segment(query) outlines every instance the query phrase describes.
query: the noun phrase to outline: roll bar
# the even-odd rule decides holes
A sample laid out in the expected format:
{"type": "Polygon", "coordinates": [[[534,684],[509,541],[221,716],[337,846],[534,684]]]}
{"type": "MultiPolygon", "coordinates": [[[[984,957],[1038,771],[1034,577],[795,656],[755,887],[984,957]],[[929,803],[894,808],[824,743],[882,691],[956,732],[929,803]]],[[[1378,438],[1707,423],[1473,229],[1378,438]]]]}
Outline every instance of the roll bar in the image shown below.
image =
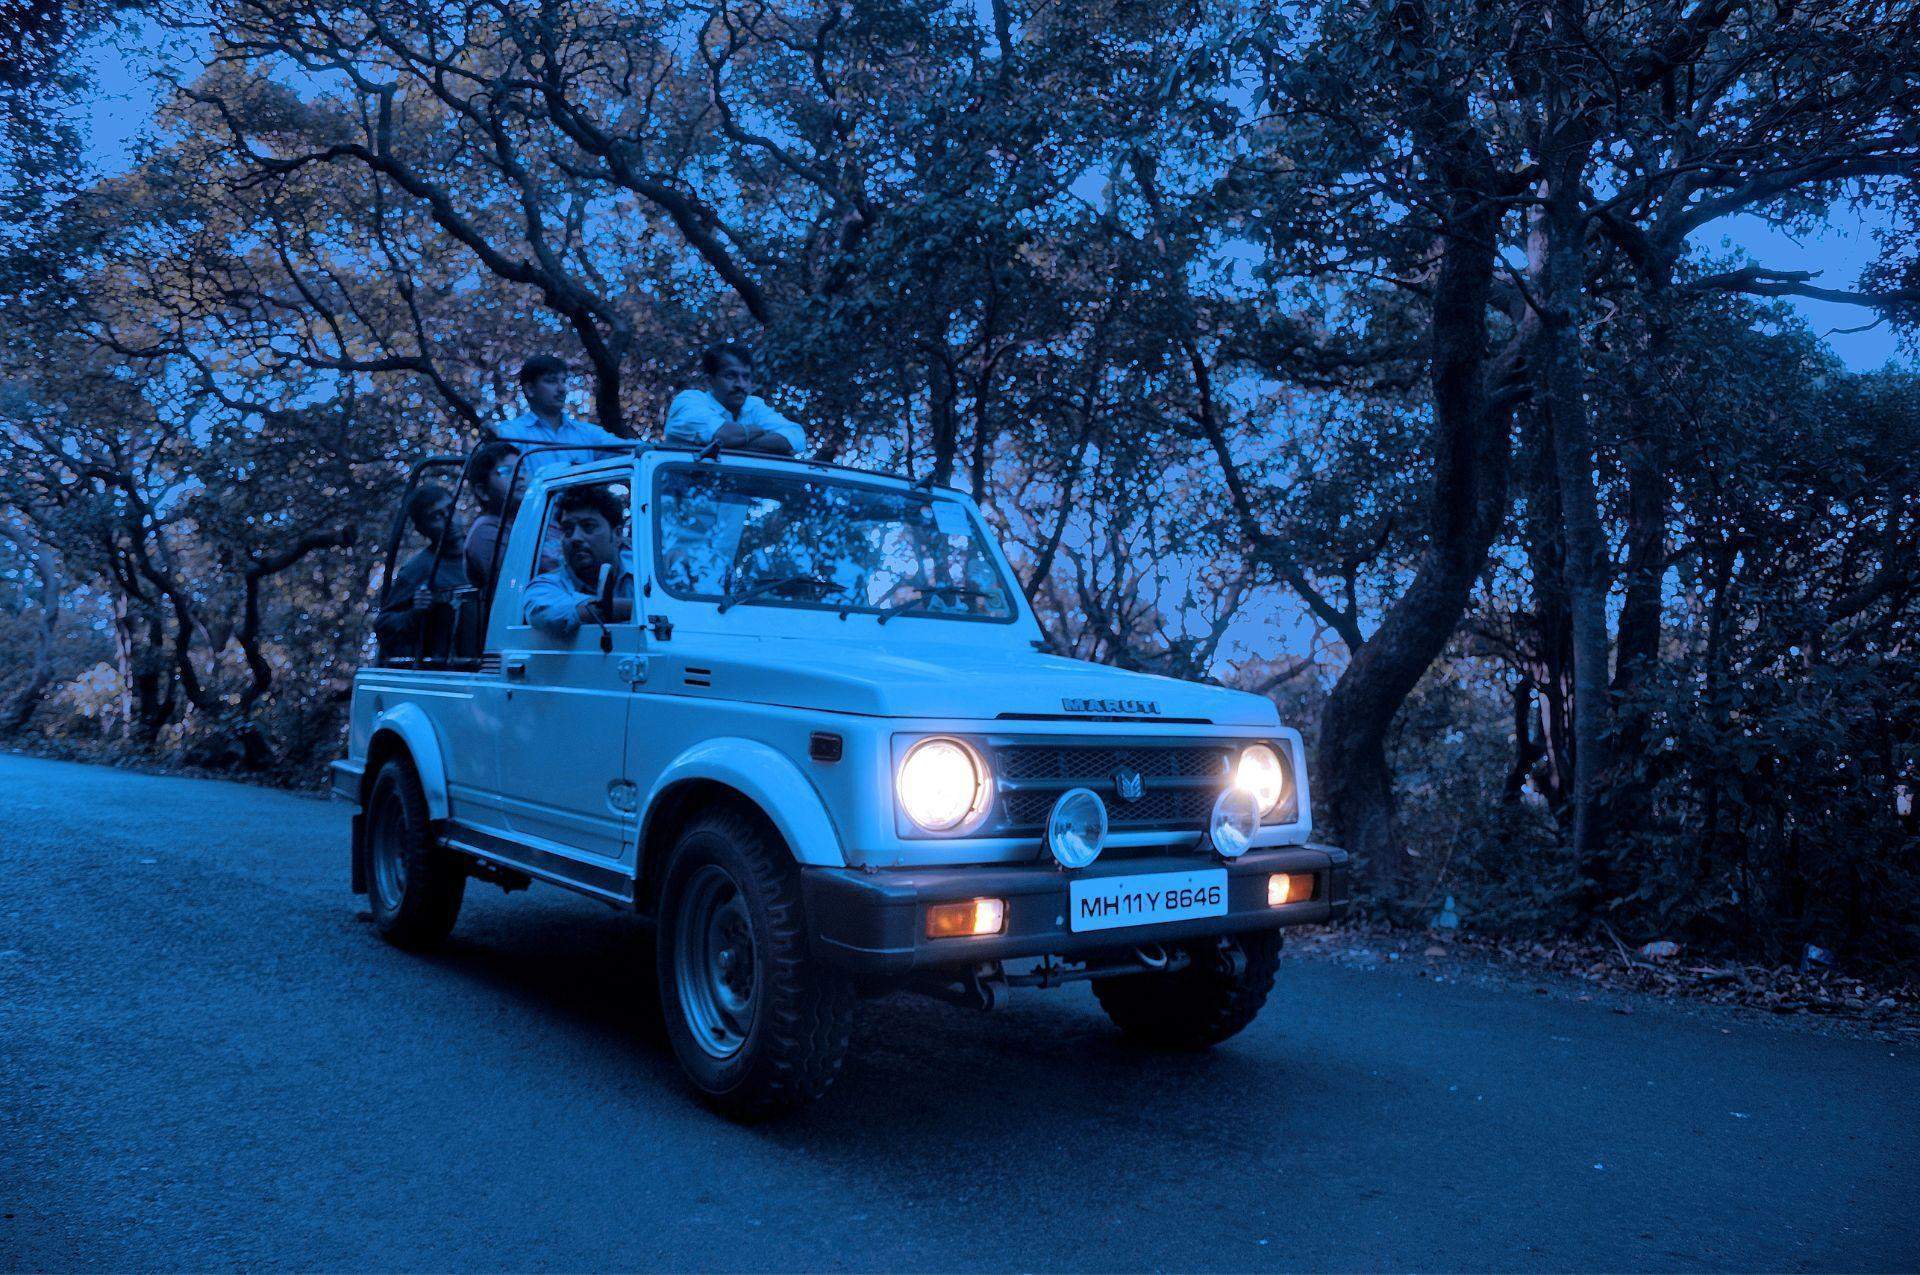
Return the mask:
{"type": "MultiPolygon", "coordinates": [[[[652,440],[634,440],[617,443],[563,443],[495,435],[476,444],[463,455],[437,454],[416,462],[411,469],[386,547],[380,586],[372,607],[376,614],[385,605],[392,586],[396,558],[404,538],[411,499],[426,474],[451,467],[459,470],[452,494],[452,508],[457,510],[473,475],[469,474],[473,452],[485,442],[506,442],[518,450],[508,489],[516,487],[528,457],[543,453],[589,451],[638,456],[651,450],[689,453],[698,462],[717,462],[724,449],[708,444],[704,446],[652,440]]],[[[426,624],[416,628],[412,654],[394,657],[382,649],[380,662],[418,667],[479,667],[480,657],[449,656],[430,660],[425,653],[426,624]]],[[[825,471],[893,479],[928,492],[934,488],[929,476],[916,479],[906,474],[857,467],[808,457],[769,457],[825,471]]],[[[491,614],[502,557],[508,538],[505,526],[495,539],[486,582],[478,590],[478,616],[483,628],[491,614]]],[[[447,551],[453,521],[450,517],[435,545],[428,580],[436,578],[447,551]]]]}

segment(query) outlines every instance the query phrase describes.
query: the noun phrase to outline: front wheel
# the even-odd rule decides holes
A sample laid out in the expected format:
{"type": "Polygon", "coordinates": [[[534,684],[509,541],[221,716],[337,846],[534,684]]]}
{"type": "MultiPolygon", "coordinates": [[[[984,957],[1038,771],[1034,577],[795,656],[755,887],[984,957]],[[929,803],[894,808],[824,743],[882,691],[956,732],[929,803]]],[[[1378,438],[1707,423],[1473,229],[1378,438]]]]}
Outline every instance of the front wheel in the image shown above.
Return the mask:
{"type": "Polygon", "coordinates": [[[1193,1050],[1205,1049],[1232,1037],[1251,1023],[1265,1003],[1275,980],[1281,938],[1277,929],[1239,934],[1222,943],[1196,943],[1190,947],[1191,964],[1171,974],[1142,973],[1096,980],[1091,987],[1109,1017],[1129,1037],[1154,1047],[1193,1050]]]}
{"type": "Polygon", "coordinates": [[[849,1042],[853,995],[849,981],[816,963],[808,950],[797,872],[783,848],[758,823],[735,811],[719,810],[696,819],[681,835],[668,862],[658,911],[657,962],[661,1004],[669,1038],[686,1074],[706,1101],[729,1118],[750,1122],[799,1108],[826,1091],[840,1069],[849,1042]]]}
{"type": "Polygon", "coordinates": [[[367,889],[374,926],[385,939],[403,948],[419,950],[438,945],[451,931],[461,908],[467,874],[458,856],[433,844],[427,802],[417,776],[407,761],[395,757],[382,764],[371,789],[366,822],[367,889]]]}

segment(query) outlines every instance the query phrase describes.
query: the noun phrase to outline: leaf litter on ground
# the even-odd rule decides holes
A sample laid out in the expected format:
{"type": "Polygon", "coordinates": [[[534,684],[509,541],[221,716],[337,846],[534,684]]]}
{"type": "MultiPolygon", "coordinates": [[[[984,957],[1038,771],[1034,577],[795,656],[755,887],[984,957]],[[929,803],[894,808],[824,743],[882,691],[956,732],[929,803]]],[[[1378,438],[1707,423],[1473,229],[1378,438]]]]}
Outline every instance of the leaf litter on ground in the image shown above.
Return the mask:
{"type": "Polygon", "coordinates": [[[1288,933],[1288,948],[1296,954],[1369,970],[1403,958],[1418,966],[1423,977],[1437,961],[1481,962],[1511,974],[1553,973],[1611,992],[1632,992],[1672,999],[1751,1008],[1782,1015],[1810,1015],[1906,1037],[1920,1036],[1920,986],[1913,982],[1889,983],[1817,966],[1770,965],[1689,957],[1683,948],[1649,944],[1658,955],[1643,958],[1606,928],[1603,942],[1573,938],[1515,939],[1459,931],[1439,932],[1395,927],[1376,920],[1355,920],[1331,926],[1301,927],[1288,933]]]}

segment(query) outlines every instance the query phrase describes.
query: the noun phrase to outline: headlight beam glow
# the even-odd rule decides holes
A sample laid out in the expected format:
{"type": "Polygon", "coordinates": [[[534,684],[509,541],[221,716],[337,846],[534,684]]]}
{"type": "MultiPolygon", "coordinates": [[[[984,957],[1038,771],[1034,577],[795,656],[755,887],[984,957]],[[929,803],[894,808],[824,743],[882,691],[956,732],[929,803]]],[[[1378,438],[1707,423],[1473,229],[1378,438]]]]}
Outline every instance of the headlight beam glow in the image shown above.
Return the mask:
{"type": "Polygon", "coordinates": [[[1234,786],[1252,795],[1263,819],[1276,809],[1286,793],[1287,775],[1281,759],[1272,746],[1257,742],[1243,750],[1236,766],[1234,786]]]}
{"type": "Polygon", "coordinates": [[[984,760],[968,745],[953,738],[935,737],[916,742],[902,758],[896,780],[896,792],[903,811],[914,824],[929,832],[953,832],[983,817],[991,797],[991,779],[984,760]]]}

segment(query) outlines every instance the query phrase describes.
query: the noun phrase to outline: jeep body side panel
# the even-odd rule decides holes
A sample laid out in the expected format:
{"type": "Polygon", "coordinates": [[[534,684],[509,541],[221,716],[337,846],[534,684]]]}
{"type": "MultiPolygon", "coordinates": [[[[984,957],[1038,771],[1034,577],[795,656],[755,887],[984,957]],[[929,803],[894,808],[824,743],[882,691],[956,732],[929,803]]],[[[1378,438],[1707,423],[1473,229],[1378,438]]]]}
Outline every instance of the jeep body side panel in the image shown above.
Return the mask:
{"type": "Polygon", "coordinates": [[[612,651],[601,650],[601,629],[589,625],[567,638],[545,633],[522,622],[523,591],[538,569],[538,548],[555,493],[582,484],[633,483],[631,457],[549,470],[537,477],[521,504],[500,561],[500,579],[486,627],[486,650],[498,663],[479,695],[485,738],[474,741],[491,758],[491,795],[499,815],[490,827],[457,829],[450,840],[464,851],[609,901],[631,901],[635,820],[624,761],[631,711],[631,690],[624,670],[643,645],[637,621],[607,627],[612,651]]]}
{"type": "MultiPolygon", "coordinates": [[[[497,824],[499,815],[493,799],[492,758],[484,700],[486,675],[465,672],[371,668],[356,675],[351,713],[349,756],[336,772],[336,795],[349,796],[341,787],[343,770],[370,780],[363,772],[380,736],[393,737],[405,748],[420,774],[432,819],[457,818],[485,825],[497,824]]],[[[361,794],[356,790],[350,798],[357,802],[361,794]]]]}
{"type": "Polygon", "coordinates": [[[631,906],[634,893],[632,872],[623,865],[581,855],[569,847],[555,843],[534,841],[520,836],[502,836],[469,827],[456,821],[448,827],[443,839],[447,846],[487,862],[518,870],[537,879],[582,893],[623,908],[631,906]]]}

